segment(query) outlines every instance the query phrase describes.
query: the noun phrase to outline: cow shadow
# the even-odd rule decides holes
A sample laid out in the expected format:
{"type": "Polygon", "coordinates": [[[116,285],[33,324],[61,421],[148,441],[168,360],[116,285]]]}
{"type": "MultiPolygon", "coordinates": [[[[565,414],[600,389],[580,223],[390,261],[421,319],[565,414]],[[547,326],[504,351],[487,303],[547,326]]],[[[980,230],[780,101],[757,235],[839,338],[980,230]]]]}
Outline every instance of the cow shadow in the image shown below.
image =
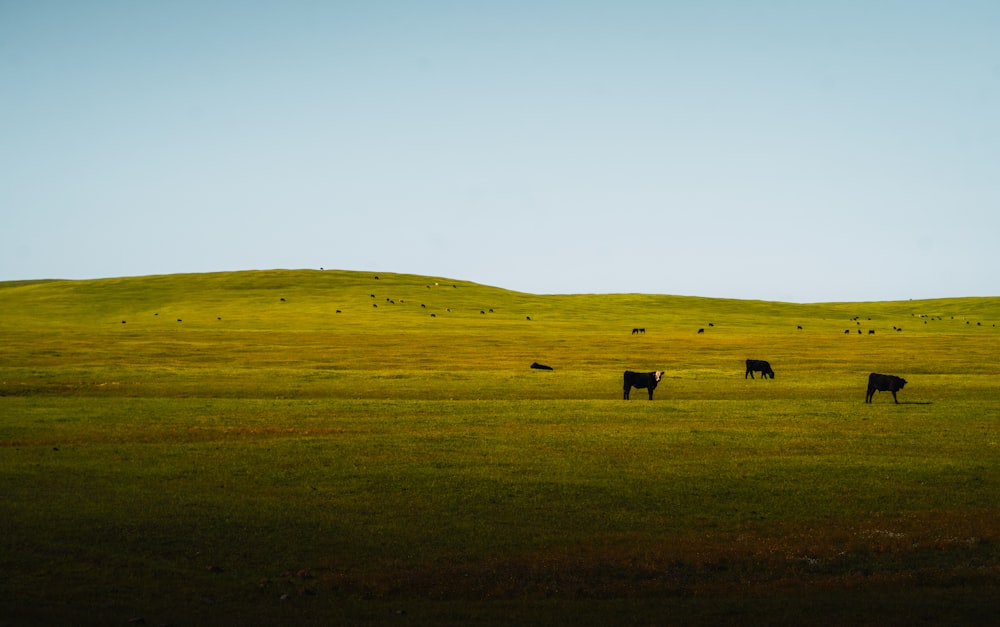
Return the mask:
{"type": "Polygon", "coordinates": [[[932,405],[933,403],[929,401],[903,401],[898,404],[902,405],[932,405]]]}

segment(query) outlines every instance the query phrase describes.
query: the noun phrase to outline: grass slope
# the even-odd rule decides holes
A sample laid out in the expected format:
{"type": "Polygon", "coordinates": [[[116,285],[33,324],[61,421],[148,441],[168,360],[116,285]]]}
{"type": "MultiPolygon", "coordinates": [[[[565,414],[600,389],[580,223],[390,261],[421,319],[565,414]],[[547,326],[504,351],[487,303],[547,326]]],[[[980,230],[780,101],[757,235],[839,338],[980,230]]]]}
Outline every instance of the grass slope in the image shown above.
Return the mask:
{"type": "Polygon", "coordinates": [[[838,624],[990,624],[998,608],[1000,468],[997,434],[1000,415],[1000,298],[808,305],[635,294],[556,296],[523,294],[441,277],[332,271],[271,271],[0,284],[0,526],[0,624],[113,624],[141,618],[148,624],[838,624]],[[621,401],[621,372],[626,368],[667,372],[651,404],[642,390],[621,401]],[[896,406],[885,393],[863,403],[867,373],[896,373],[909,381],[896,406]],[[770,359],[776,380],[744,380],[743,359],[770,359]],[[529,370],[534,360],[555,370],[529,370]]]}

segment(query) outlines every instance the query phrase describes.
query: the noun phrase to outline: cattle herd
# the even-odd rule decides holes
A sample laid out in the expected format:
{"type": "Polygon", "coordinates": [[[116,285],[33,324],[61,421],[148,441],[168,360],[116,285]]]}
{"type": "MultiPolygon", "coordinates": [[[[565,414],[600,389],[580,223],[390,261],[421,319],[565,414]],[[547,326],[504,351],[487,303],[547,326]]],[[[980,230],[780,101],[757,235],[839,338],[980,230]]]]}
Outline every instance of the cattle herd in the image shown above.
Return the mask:
{"type": "MultiPolygon", "coordinates": [[[[623,385],[624,400],[629,400],[631,388],[647,388],[649,401],[653,399],[653,393],[663,375],[663,371],[646,372],[642,373],[626,370],[624,374],[623,385]]],[[[896,393],[904,387],[907,381],[900,377],[893,375],[870,373],[868,380],[868,384],[865,402],[870,404],[875,391],[887,391],[892,393],[895,404],[899,403],[896,393]]],[[[744,378],[754,379],[754,372],[760,373],[763,379],[769,378],[773,380],[776,376],[768,361],[763,360],[747,359],[744,378]]],[[[539,364],[532,364],[532,368],[538,368],[539,364]]]]}
{"type": "MultiPolygon", "coordinates": [[[[631,388],[647,389],[649,401],[653,399],[654,390],[660,382],[664,373],[660,371],[646,372],[637,372],[625,370],[623,380],[623,399],[629,401],[631,388]]],[[[871,403],[875,391],[887,391],[892,393],[894,401],[899,404],[896,393],[904,387],[907,381],[897,376],[884,374],[872,373],[869,375],[865,403],[871,403]]],[[[762,379],[775,379],[775,373],[768,361],[747,358],[744,378],[755,379],[754,373],[759,373],[762,379]]],[[[554,370],[551,366],[535,362],[529,368],[537,370],[554,370]]],[[[647,329],[643,327],[636,327],[631,330],[631,335],[644,335],[647,329]]],[[[386,303],[391,305],[397,303],[394,299],[386,298],[386,303]]],[[[861,326],[860,315],[851,319],[861,326]]],[[[705,334],[706,328],[697,328],[697,334],[705,334]]],[[[902,332],[902,327],[893,326],[893,331],[902,332]]],[[[874,329],[868,329],[868,335],[875,335],[874,329]]],[[[478,313],[487,315],[487,309],[483,309],[478,313]]],[[[426,305],[421,302],[420,307],[426,310],[426,305]]],[[[852,330],[846,329],[844,334],[850,334],[852,330]]],[[[370,299],[374,300],[377,295],[371,294],[370,299]]],[[[707,327],[715,327],[714,323],[709,323],[707,327]]],[[[863,333],[862,329],[857,329],[858,335],[863,333]]],[[[796,329],[803,330],[800,324],[796,329]]],[[[437,317],[432,312],[430,317],[437,317]]],[[[495,311],[490,308],[489,314],[495,311]]],[[[374,280],[380,280],[375,275],[374,280]]],[[[280,298],[283,303],[286,298],[280,298]]],[[[373,307],[379,306],[373,302],[373,307]]],[[[432,289],[428,283],[427,288],[432,289]]],[[[527,320],[531,320],[530,315],[527,320]]]]}

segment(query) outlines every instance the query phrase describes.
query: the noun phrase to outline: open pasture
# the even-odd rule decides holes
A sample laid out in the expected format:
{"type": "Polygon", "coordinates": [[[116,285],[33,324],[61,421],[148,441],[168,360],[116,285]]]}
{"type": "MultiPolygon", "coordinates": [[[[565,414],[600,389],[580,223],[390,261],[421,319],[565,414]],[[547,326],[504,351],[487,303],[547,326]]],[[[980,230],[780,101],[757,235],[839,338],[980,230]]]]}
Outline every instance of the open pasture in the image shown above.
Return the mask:
{"type": "Polygon", "coordinates": [[[755,624],[991,625],[1000,607],[1000,328],[1000,298],[805,305],[650,295],[533,296],[445,278],[335,271],[272,271],[0,284],[0,568],[0,625],[45,624],[302,624],[755,624]],[[897,406],[887,392],[864,404],[867,375],[874,370],[907,378],[897,406]],[[651,403],[642,389],[622,401],[623,370],[665,371],[651,403]],[[746,358],[770,360],[776,379],[743,379],[746,358]],[[530,370],[536,360],[553,371],[530,370]]]}

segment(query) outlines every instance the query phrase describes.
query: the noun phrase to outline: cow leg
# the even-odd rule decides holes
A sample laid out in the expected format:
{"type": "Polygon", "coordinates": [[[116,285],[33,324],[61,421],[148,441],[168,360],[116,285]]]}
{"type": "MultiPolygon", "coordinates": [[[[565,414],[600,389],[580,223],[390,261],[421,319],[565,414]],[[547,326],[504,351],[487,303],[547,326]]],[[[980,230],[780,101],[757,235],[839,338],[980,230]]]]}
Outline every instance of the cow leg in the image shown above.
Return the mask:
{"type": "Polygon", "coordinates": [[[898,400],[896,396],[896,390],[892,390],[893,397],[896,404],[898,404],[898,400]]]}
{"type": "Polygon", "coordinates": [[[624,387],[624,400],[629,400],[629,396],[630,390],[629,386],[624,387]]]}
{"type": "Polygon", "coordinates": [[[653,400],[653,389],[651,386],[648,391],[649,399],[650,401],[653,400]]]}

